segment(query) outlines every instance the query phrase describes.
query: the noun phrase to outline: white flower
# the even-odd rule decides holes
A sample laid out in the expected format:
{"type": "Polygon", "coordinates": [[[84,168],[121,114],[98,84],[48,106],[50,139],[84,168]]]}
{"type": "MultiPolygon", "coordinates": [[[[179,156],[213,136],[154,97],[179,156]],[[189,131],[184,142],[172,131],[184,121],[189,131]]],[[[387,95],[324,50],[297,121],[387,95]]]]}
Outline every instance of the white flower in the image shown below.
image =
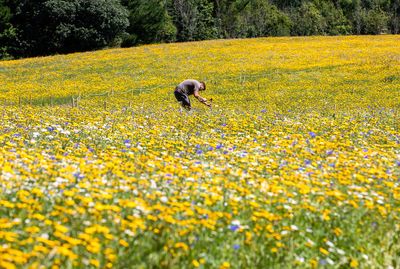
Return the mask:
{"type": "Polygon", "coordinates": [[[41,238],[48,239],[49,237],[50,236],[46,233],[44,233],[40,235],[41,238]]]}
{"type": "Polygon", "coordinates": [[[305,260],[304,257],[296,257],[296,261],[300,263],[304,263],[305,260]]]}
{"type": "Polygon", "coordinates": [[[334,244],[332,242],[328,241],[326,243],[328,246],[333,248],[334,246],[334,244]]]}
{"type": "Polygon", "coordinates": [[[232,225],[239,226],[239,228],[241,224],[239,220],[233,220],[232,223],[232,225]]]}
{"type": "Polygon", "coordinates": [[[341,249],[337,248],[336,250],[339,255],[345,255],[345,251],[344,251],[341,249]]]}

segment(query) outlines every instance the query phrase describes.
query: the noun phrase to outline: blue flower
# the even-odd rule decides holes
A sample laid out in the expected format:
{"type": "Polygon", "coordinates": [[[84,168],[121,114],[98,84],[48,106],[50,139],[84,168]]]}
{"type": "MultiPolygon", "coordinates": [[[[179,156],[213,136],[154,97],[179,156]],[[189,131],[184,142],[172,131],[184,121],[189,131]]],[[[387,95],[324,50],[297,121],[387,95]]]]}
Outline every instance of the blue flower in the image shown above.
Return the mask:
{"type": "Polygon", "coordinates": [[[313,138],[317,137],[315,136],[317,135],[313,132],[309,132],[309,135],[313,138]]]}
{"type": "Polygon", "coordinates": [[[333,154],[333,150],[327,150],[326,153],[328,156],[333,154]]]}
{"type": "Polygon", "coordinates": [[[234,244],[233,247],[234,250],[236,250],[240,249],[240,245],[236,244],[234,244]]]}
{"type": "Polygon", "coordinates": [[[230,225],[229,229],[234,232],[238,230],[240,227],[241,226],[235,225],[230,225]]]}

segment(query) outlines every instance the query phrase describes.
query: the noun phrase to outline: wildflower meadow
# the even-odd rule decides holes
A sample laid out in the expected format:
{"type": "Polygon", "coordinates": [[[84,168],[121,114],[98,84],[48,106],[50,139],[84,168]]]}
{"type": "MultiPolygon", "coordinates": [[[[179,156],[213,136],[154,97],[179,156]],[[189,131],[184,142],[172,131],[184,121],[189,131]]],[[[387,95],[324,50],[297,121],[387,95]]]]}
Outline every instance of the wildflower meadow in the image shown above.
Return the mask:
{"type": "Polygon", "coordinates": [[[400,36],[383,35],[379,36],[316,37],[292,37],[210,41],[157,45],[0,62],[0,268],[355,268],[400,268],[400,90],[400,36]],[[173,94],[176,85],[186,78],[204,80],[208,88],[200,95],[214,100],[211,109],[191,98],[193,111],[181,110],[173,94]]]}

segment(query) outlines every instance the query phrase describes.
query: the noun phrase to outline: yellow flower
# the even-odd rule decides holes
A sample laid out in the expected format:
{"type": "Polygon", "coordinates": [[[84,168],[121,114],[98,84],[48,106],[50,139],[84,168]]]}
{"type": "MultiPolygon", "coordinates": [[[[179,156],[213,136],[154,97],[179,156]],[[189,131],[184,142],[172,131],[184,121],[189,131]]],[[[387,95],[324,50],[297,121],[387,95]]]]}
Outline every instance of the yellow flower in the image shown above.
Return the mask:
{"type": "Polygon", "coordinates": [[[119,244],[125,247],[128,247],[129,245],[130,244],[126,241],[122,239],[120,239],[119,242],[119,244]]]}
{"type": "Polygon", "coordinates": [[[197,268],[201,265],[200,264],[197,260],[193,260],[192,263],[193,266],[197,268]]]}
{"type": "Polygon", "coordinates": [[[329,251],[321,247],[320,246],[319,250],[322,254],[327,255],[329,255],[329,251]]]}
{"type": "Polygon", "coordinates": [[[219,268],[220,269],[229,269],[231,267],[229,262],[223,262],[219,268]]]}
{"type": "Polygon", "coordinates": [[[356,259],[352,258],[350,263],[350,267],[353,268],[357,268],[359,265],[358,261],[356,259]]]}

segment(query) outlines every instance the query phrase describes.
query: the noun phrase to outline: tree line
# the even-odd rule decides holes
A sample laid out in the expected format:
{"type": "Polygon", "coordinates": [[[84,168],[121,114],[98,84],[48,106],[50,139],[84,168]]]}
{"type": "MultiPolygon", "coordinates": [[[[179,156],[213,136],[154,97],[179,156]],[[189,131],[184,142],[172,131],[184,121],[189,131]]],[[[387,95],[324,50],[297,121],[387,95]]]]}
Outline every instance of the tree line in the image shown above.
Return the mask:
{"type": "Polygon", "coordinates": [[[353,34],[376,34],[387,33],[398,34],[400,30],[400,0],[0,0],[0,58],[16,58],[85,51],[116,46],[127,47],[150,43],[190,41],[226,38],[245,38],[271,36],[344,35],[353,34]]]}

